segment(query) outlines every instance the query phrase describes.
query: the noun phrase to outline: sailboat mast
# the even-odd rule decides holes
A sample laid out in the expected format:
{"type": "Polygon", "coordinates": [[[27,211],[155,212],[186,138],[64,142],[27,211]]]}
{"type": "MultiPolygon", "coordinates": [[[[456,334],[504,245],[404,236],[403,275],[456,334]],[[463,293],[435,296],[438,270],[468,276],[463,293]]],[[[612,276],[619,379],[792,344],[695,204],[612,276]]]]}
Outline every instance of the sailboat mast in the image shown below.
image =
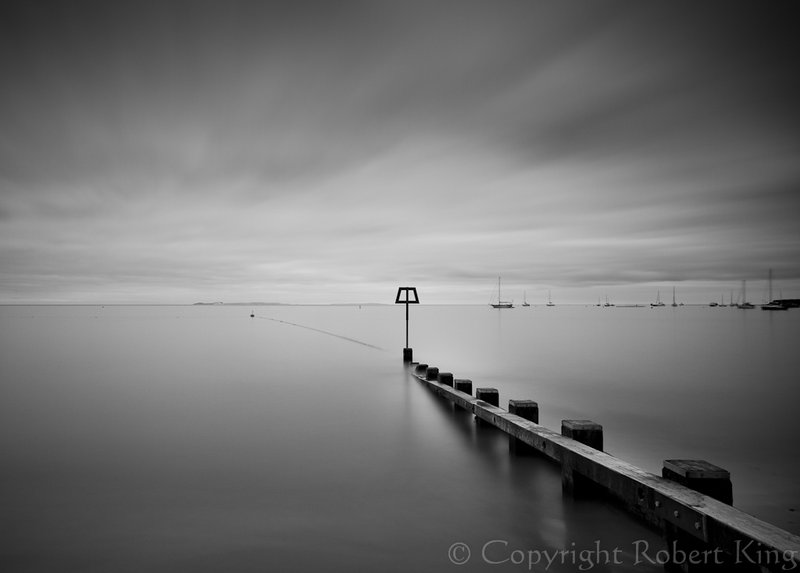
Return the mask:
{"type": "Polygon", "coordinates": [[[768,289],[769,297],[768,302],[772,302],[773,298],[772,285],[772,270],[770,267],[768,275],[768,289]]]}

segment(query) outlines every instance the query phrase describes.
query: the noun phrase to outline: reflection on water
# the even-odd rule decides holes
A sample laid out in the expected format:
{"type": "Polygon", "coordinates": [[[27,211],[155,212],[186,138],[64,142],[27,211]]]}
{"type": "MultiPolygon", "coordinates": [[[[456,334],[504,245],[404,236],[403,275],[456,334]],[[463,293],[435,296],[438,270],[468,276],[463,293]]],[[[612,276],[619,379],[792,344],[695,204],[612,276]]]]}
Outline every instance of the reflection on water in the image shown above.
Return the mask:
{"type": "MultiPolygon", "coordinates": [[[[4,571],[172,571],[447,570],[450,545],[464,541],[472,550],[472,559],[459,570],[485,570],[481,549],[490,541],[487,559],[507,559],[513,550],[619,548],[623,563],[612,570],[648,570],[647,563],[634,564],[636,539],[658,547],[659,539],[618,510],[597,501],[563,498],[558,467],[538,458],[509,456],[507,436],[492,428],[477,428],[471,416],[439,399],[403,371],[404,309],[393,307],[261,307],[255,315],[277,320],[253,320],[244,307],[1,307],[0,312],[0,455],[4,461],[0,481],[0,559],[4,571]],[[275,321],[282,320],[339,335],[333,336],[275,321]]],[[[768,389],[791,398],[784,369],[796,366],[792,357],[772,364],[770,375],[757,378],[758,395],[751,397],[744,383],[755,384],[735,352],[746,343],[753,353],[763,351],[761,326],[734,330],[728,322],[711,329],[715,316],[661,318],[644,325],[636,315],[596,315],[594,309],[532,309],[500,315],[479,307],[419,307],[412,312],[410,334],[416,357],[500,391],[503,404],[509,397],[538,399],[544,424],[557,429],[561,417],[602,418],[609,450],[635,463],[698,454],[733,470],[735,503],[743,497],[736,469],[752,464],[758,473],[773,452],[759,444],[743,454],[733,441],[743,432],[725,424],[739,415],[757,423],[762,407],[781,414],[789,406],[763,395],[768,389]],[[724,404],[711,417],[701,398],[724,404]],[[696,348],[697,329],[710,340],[703,352],[696,348]],[[719,351],[732,366],[719,376],[719,351]],[[711,376],[702,386],[689,380],[693,375],[711,376]],[[691,411],[703,420],[693,427],[691,411]]],[[[775,464],[769,469],[789,497],[752,484],[754,506],[764,509],[797,498],[795,481],[775,464]]],[[[795,319],[789,331],[778,324],[774,346],[798,331],[795,319]]],[[[783,419],[765,430],[777,434],[797,427],[783,419]]],[[[555,564],[549,570],[574,571],[574,563],[555,564]]],[[[510,561],[492,569],[519,570],[510,561]]],[[[769,367],[754,355],[757,371],[769,367]]]]}

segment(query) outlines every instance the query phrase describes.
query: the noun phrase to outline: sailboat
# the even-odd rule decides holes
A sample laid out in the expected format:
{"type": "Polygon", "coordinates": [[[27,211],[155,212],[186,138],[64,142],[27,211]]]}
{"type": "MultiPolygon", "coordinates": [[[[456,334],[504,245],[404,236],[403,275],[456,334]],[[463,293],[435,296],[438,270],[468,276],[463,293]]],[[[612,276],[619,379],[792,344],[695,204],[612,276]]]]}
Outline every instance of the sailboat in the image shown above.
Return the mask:
{"type": "Polygon", "coordinates": [[[787,307],[779,301],[773,300],[772,297],[772,269],[769,269],[768,279],[769,289],[769,301],[767,304],[761,305],[761,310],[787,310],[787,307]]]}
{"type": "Polygon", "coordinates": [[[720,300],[719,307],[724,307],[728,306],[724,303],[724,295],[721,295],[720,300]]]}
{"type": "Polygon", "coordinates": [[[524,291],[522,307],[527,307],[531,306],[527,301],[526,296],[526,291],[524,291]]]}
{"type": "Polygon", "coordinates": [[[546,306],[550,307],[555,306],[551,299],[551,294],[549,289],[548,292],[548,301],[546,304],[546,306]]]}
{"type": "Polygon", "coordinates": [[[738,305],[738,308],[743,309],[751,309],[756,308],[751,303],[747,302],[746,297],[746,282],[744,279],[742,282],[742,303],[738,305]]]}
{"type": "Polygon", "coordinates": [[[491,306],[497,309],[509,308],[513,308],[513,303],[508,301],[502,301],[501,292],[501,279],[498,275],[498,299],[497,303],[492,303],[491,306]]]}
{"type": "Polygon", "coordinates": [[[657,300],[655,303],[651,303],[650,306],[653,307],[662,307],[666,305],[660,300],[660,292],[659,290],[657,296],[657,300]]]}
{"type": "Polygon", "coordinates": [[[676,301],[676,290],[674,286],[673,288],[673,296],[672,307],[677,307],[678,305],[676,301]]]}

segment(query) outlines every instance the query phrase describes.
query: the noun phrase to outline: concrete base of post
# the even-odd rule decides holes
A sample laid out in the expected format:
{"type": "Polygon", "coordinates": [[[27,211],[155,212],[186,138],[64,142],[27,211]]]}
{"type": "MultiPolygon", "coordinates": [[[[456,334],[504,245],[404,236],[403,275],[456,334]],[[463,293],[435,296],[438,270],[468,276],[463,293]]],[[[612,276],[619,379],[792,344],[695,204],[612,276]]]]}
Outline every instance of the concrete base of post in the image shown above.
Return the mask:
{"type": "MultiPolygon", "coordinates": [[[[494,406],[499,407],[499,391],[495,388],[485,388],[477,388],[475,391],[476,398],[494,406]]],[[[492,424],[477,417],[475,419],[476,425],[480,427],[491,426],[492,424]]]]}
{"type": "Polygon", "coordinates": [[[406,364],[410,364],[413,360],[413,349],[411,348],[404,348],[403,351],[403,363],[406,364]]]}
{"type": "MultiPolygon", "coordinates": [[[[537,402],[530,400],[512,400],[508,401],[508,409],[509,413],[514,414],[537,424],[539,423],[539,407],[537,402]]],[[[513,455],[529,455],[536,454],[537,450],[515,437],[509,435],[509,452],[513,455]]]]}
{"type": "MultiPolygon", "coordinates": [[[[561,434],[567,437],[598,450],[603,451],[603,431],[601,425],[588,420],[562,420],[561,434]]],[[[576,471],[574,459],[566,458],[562,460],[562,489],[565,493],[575,496],[593,496],[602,492],[602,488],[588,478],[576,471]]]]}

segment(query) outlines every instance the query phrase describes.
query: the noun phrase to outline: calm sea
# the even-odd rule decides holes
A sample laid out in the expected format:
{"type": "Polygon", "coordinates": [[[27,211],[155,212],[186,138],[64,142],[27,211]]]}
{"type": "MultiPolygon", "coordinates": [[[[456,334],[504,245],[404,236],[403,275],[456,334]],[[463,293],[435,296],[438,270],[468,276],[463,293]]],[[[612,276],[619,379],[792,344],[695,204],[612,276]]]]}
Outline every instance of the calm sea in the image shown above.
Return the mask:
{"type": "MultiPolygon", "coordinates": [[[[454,411],[405,373],[401,362],[405,323],[402,306],[327,307],[147,306],[0,306],[0,567],[4,572],[43,571],[117,572],[414,571],[528,571],[527,559],[540,559],[540,571],[557,550],[567,550],[547,570],[662,571],[648,560],[663,545],[657,536],[619,510],[600,501],[563,497],[558,467],[537,458],[509,456],[507,436],[491,428],[477,428],[469,414],[454,411]]],[[[800,425],[798,421],[800,310],[777,313],[701,307],[660,308],[534,307],[498,311],[484,306],[419,306],[411,307],[410,340],[415,359],[500,391],[502,406],[509,398],[538,400],[543,424],[558,431],[562,418],[591,419],[604,425],[606,451],[658,474],[665,458],[703,458],[732,472],[735,506],[796,533],[800,533],[800,425]]]]}

